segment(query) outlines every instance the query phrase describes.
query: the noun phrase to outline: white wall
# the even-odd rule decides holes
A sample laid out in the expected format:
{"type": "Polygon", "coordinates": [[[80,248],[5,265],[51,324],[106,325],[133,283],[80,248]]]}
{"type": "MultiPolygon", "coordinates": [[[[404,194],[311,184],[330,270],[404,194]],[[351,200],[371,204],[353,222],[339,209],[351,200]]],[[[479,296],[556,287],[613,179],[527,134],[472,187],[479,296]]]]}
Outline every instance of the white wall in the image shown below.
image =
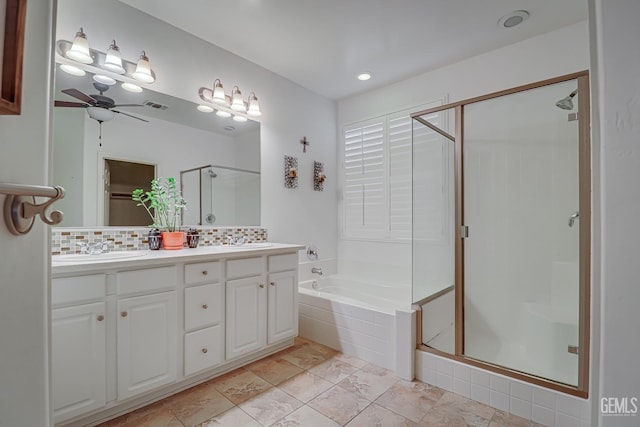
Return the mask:
{"type": "Polygon", "coordinates": [[[135,60],[144,48],[158,77],[153,90],[198,103],[198,89],[202,86],[211,86],[214,79],[220,78],[228,91],[236,84],[247,94],[253,90],[258,96],[263,114],[261,118],[261,225],[269,230],[269,240],[316,245],[322,259],[331,259],[336,257],[337,235],[336,209],[337,204],[335,159],[336,153],[335,103],[319,96],[271,72],[226,51],[148,16],[119,2],[107,2],[95,0],[60,0],[57,30],[57,38],[70,39],[82,25],[93,47],[104,51],[112,39],[116,37],[124,59],[135,60]],[[283,158],[285,154],[299,157],[300,187],[296,190],[286,190],[283,184],[283,158]],[[311,179],[314,160],[325,162],[327,178],[324,192],[314,192],[311,179]],[[299,141],[304,135],[312,142],[303,155],[299,141]]]}
{"type": "MultiPolygon", "coordinates": [[[[17,237],[10,234],[3,223],[0,227],[0,240],[2,244],[0,251],[0,427],[22,426],[50,426],[48,357],[49,353],[48,332],[49,312],[48,308],[49,248],[49,230],[38,218],[34,227],[28,235],[17,237]]],[[[0,182],[39,185],[46,185],[49,181],[49,106],[51,102],[50,64],[51,24],[50,2],[27,1],[22,91],[22,111],[20,116],[0,116],[0,144],[2,151],[0,158],[0,182]]],[[[4,203],[4,196],[0,196],[0,203],[4,203]]]]}
{"type": "Polygon", "coordinates": [[[638,75],[640,64],[637,43],[640,38],[640,2],[633,0],[590,0],[591,17],[593,66],[594,142],[594,158],[598,160],[594,188],[595,216],[594,229],[601,232],[600,247],[596,247],[595,254],[599,256],[601,270],[594,269],[601,274],[594,278],[594,315],[593,323],[595,336],[591,362],[599,371],[599,377],[593,378],[596,382],[592,410],[593,418],[603,426],[637,426],[640,421],[640,414],[628,417],[610,417],[599,413],[600,398],[640,398],[640,371],[637,364],[640,345],[636,332],[640,329],[640,311],[637,306],[640,299],[638,248],[640,232],[634,225],[640,216],[640,194],[637,189],[640,176],[640,82],[638,75]]]}
{"type": "MultiPolygon", "coordinates": [[[[588,27],[586,21],[489,52],[400,82],[386,87],[338,101],[338,126],[339,134],[344,125],[414,107],[448,95],[449,102],[453,102],[589,68],[588,27]]],[[[340,239],[338,247],[339,259],[339,270],[351,274],[359,271],[363,279],[376,280],[389,276],[388,272],[393,272],[392,283],[403,288],[411,285],[411,244],[365,243],[340,239]]]]}

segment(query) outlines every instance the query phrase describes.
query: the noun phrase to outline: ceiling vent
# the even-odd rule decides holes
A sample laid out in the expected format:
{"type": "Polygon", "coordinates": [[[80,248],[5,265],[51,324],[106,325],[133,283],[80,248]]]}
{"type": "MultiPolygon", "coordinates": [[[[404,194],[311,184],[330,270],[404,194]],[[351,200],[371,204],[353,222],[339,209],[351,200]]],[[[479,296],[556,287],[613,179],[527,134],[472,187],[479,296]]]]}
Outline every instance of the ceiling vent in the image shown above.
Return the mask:
{"type": "Polygon", "coordinates": [[[164,110],[168,109],[168,106],[160,104],[159,104],[150,100],[148,100],[143,103],[145,106],[160,110],[164,110]]]}

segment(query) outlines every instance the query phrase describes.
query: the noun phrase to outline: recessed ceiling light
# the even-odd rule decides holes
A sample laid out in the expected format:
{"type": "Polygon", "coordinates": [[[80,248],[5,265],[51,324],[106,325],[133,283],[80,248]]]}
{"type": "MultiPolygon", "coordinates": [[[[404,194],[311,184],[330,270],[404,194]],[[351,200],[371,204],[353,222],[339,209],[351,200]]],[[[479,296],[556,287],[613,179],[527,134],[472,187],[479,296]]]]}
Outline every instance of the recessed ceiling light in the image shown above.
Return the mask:
{"type": "Polygon", "coordinates": [[[358,80],[362,81],[366,81],[370,79],[372,76],[370,72],[362,72],[357,76],[358,80]]]}
{"type": "Polygon", "coordinates": [[[211,107],[210,106],[201,104],[197,106],[197,110],[201,112],[208,113],[210,113],[214,111],[215,110],[211,107]]]}
{"type": "Polygon", "coordinates": [[[530,15],[528,11],[524,10],[518,10],[507,14],[500,18],[497,25],[501,28],[511,28],[516,26],[528,19],[530,15]]]}
{"type": "Polygon", "coordinates": [[[226,111],[222,110],[217,110],[216,113],[216,115],[220,117],[227,118],[232,116],[232,114],[226,111]]]}
{"type": "Polygon", "coordinates": [[[246,122],[248,119],[246,117],[238,115],[234,115],[233,118],[234,121],[239,122],[246,122]]]}

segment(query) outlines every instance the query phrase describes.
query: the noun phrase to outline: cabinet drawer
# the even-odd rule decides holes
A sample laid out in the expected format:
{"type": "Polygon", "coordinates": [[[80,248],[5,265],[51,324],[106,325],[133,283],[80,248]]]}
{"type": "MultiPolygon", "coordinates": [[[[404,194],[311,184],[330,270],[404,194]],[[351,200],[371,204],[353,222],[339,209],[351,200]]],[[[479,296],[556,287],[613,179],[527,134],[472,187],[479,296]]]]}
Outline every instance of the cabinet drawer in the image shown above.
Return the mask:
{"type": "Polygon", "coordinates": [[[270,272],[274,272],[292,270],[298,270],[298,253],[288,253],[290,254],[273,255],[268,257],[268,268],[270,272]]]}
{"type": "Polygon", "coordinates": [[[205,282],[210,283],[216,283],[220,281],[220,261],[213,261],[211,262],[206,262],[189,264],[185,265],[184,277],[184,281],[186,285],[205,282]]]}
{"type": "Polygon", "coordinates": [[[228,260],[226,269],[227,273],[227,278],[234,278],[254,276],[263,274],[264,268],[264,262],[262,257],[251,257],[253,258],[248,258],[228,260]]]}
{"type": "Polygon", "coordinates": [[[202,370],[216,366],[222,362],[222,331],[221,326],[214,326],[205,329],[185,334],[184,357],[184,372],[185,376],[195,373],[202,370]]]}
{"type": "Polygon", "coordinates": [[[210,284],[186,288],[185,291],[184,309],[185,317],[185,329],[188,330],[198,328],[209,325],[219,324],[222,317],[222,304],[224,300],[221,284],[210,284]]]}
{"type": "Polygon", "coordinates": [[[55,306],[70,303],[104,298],[106,294],[106,276],[103,274],[95,274],[97,275],[80,276],[64,278],[57,278],[52,280],[52,305],[55,306]]]}
{"type": "Polygon", "coordinates": [[[171,266],[131,271],[121,272],[117,273],[117,293],[120,295],[133,293],[166,289],[175,287],[177,280],[177,267],[173,265],[171,266]]]}

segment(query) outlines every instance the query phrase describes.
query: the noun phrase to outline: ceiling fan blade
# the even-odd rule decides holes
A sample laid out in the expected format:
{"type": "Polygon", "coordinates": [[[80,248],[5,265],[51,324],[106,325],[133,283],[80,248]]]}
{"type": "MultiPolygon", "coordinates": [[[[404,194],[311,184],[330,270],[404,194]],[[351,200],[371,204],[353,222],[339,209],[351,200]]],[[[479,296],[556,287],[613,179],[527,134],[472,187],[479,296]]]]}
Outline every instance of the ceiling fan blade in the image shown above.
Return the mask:
{"type": "Polygon", "coordinates": [[[88,104],[76,102],[68,101],[63,101],[55,100],[54,105],[57,107],[67,107],[84,108],[90,105],[88,105],[88,104]]]}
{"type": "Polygon", "coordinates": [[[149,122],[148,120],[140,118],[130,114],[115,110],[110,110],[116,113],[125,115],[132,118],[137,119],[144,122],[149,122]]]}
{"type": "Polygon", "coordinates": [[[96,103],[96,100],[93,98],[74,88],[70,88],[72,89],[66,89],[62,90],[62,93],[64,93],[68,95],[81,100],[92,105],[96,103]]]}
{"type": "Polygon", "coordinates": [[[142,104],[116,104],[118,105],[114,105],[114,107],[144,107],[144,105],[142,104]]]}

